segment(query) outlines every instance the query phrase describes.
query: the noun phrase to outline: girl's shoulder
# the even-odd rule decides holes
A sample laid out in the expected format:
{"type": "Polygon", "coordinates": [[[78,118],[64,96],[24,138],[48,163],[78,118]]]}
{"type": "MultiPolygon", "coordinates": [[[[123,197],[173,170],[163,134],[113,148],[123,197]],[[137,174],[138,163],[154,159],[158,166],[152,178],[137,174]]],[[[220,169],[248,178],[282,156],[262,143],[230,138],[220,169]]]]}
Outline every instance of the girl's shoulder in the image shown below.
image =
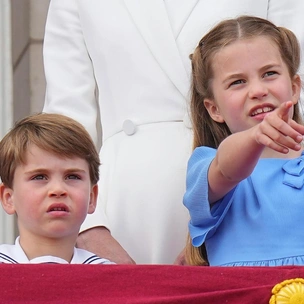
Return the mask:
{"type": "Polygon", "coordinates": [[[206,157],[211,156],[215,156],[217,150],[213,148],[205,146],[201,146],[196,148],[195,148],[192,154],[192,156],[197,157],[202,157],[202,156],[206,157]]]}
{"type": "Polygon", "coordinates": [[[215,156],[217,150],[209,147],[204,146],[200,146],[200,147],[195,148],[188,162],[188,167],[192,167],[194,165],[205,163],[210,163],[215,156]]]}

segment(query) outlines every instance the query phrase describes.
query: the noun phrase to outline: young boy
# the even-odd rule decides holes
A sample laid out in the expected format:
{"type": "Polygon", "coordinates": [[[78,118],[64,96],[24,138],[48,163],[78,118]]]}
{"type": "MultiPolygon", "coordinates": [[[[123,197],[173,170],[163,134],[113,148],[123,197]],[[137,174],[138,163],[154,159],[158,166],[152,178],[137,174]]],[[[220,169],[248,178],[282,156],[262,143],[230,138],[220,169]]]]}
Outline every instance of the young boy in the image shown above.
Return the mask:
{"type": "Polygon", "coordinates": [[[0,177],[2,181],[0,188],[0,197],[3,208],[9,214],[16,214],[19,234],[14,245],[0,245],[0,263],[29,263],[94,264],[115,264],[108,260],[101,258],[90,252],[75,247],[80,227],[87,214],[91,214],[95,210],[98,192],[99,167],[100,163],[98,154],[88,133],[79,123],[63,115],[39,113],[23,119],[0,141],[0,177]]]}

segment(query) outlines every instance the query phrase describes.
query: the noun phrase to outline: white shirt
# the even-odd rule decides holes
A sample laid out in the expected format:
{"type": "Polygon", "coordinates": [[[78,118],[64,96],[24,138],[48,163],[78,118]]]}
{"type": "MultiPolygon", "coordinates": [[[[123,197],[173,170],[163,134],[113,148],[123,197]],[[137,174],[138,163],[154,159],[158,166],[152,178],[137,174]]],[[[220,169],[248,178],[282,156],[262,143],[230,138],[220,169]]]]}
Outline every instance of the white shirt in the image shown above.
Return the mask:
{"type": "MultiPolygon", "coordinates": [[[[66,260],[53,256],[45,256],[37,257],[33,259],[29,260],[22,248],[19,241],[19,237],[18,236],[15,242],[15,245],[4,244],[0,245],[0,263],[13,264],[31,264],[52,263],[65,264],[69,264],[66,260]]],[[[86,250],[80,249],[75,247],[73,256],[70,264],[112,264],[116,264],[115,263],[103,258],[101,258],[94,254],[86,250]]]]}
{"type": "Polygon", "coordinates": [[[198,0],[164,0],[168,16],[171,26],[175,38],[176,40],[185,23],[191,14],[196,4],[197,4],[198,0]]]}

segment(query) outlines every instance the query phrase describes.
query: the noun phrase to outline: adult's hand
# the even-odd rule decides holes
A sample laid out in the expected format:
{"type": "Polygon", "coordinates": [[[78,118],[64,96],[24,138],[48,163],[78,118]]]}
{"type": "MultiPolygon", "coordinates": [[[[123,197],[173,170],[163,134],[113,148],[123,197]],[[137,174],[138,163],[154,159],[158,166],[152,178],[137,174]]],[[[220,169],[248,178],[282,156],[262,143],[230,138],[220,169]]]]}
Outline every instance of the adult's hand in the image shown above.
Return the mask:
{"type": "Polygon", "coordinates": [[[100,257],[109,259],[109,260],[118,264],[136,264],[135,262],[128,254],[124,249],[112,236],[108,229],[104,227],[95,227],[84,231],[80,233],[78,237],[76,246],[79,248],[85,249],[96,254],[100,257]]]}
{"type": "Polygon", "coordinates": [[[187,265],[185,258],[186,248],[184,248],[177,257],[174,262],[174,265],[183,265],[181,266],[185,265],[183,266],[187,265]]]}

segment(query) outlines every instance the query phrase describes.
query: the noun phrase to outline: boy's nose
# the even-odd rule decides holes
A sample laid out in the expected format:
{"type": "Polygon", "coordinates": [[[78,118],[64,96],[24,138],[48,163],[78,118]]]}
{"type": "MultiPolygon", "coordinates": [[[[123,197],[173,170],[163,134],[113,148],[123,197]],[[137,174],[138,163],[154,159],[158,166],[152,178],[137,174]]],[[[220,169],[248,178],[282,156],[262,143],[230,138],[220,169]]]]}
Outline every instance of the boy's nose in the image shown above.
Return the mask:
{"type": "Polygon", "coordinates": [[[50,184],[49,192],[49,196],[54,197],[63,197],[67,195],[67,192],[62,184],[63,183],[58,182],[54,182],[50,184]]]}
{"type": "Polygon", "coordinates": [[[51,191],[49,194],[49,196],[54,197],[64,197],[68,194],[64,191],[60,191],[56,190],[58,191],[51,191]]]}

